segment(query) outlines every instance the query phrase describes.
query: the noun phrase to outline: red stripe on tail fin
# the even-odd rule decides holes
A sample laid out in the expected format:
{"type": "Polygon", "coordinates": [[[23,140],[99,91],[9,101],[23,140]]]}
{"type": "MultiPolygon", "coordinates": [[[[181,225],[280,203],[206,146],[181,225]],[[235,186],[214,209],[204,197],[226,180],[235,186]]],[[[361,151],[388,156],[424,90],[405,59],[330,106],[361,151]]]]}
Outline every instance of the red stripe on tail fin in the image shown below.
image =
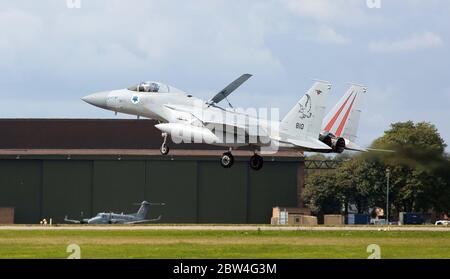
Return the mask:
{"type": "Polygon", "coordinates": [[[339,137],[340,137],[343,129],[350,113],[355,100],[357,96],[357,94],[355,94],[355,95],[350,105],[350,106],[346,112],[343,119],[342,119],[340,124],[336,132],[336,136],[339,137]]]}
{"type": "Polygon", "coordinates": [[[346,105],[348,101],[353,94],[355,92],[352,92],[348,97],[344,103],[336,113],[330,121],[325,128],[325,131],[329,132],[335,123],[342,111],[346,105]]]}

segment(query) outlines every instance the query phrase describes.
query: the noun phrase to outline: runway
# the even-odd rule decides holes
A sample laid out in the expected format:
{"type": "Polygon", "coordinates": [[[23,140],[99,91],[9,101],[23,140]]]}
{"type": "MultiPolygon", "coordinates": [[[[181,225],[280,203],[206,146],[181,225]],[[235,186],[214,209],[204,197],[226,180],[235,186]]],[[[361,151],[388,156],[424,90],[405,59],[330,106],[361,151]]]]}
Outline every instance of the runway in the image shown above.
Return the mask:
{"type": "Polygon", "coordinates": [[[82,230],[105,231],[131,231],[154,230],[206,231],[405,231],[450,232],[450,226],[366,226],[273,226],[229,225],[146,225],[95,225],[55,225],[51,226],[31,225],[6,225],[4,226],[0,226],[0,230],[38,231],[47,230],[82,230]]]}

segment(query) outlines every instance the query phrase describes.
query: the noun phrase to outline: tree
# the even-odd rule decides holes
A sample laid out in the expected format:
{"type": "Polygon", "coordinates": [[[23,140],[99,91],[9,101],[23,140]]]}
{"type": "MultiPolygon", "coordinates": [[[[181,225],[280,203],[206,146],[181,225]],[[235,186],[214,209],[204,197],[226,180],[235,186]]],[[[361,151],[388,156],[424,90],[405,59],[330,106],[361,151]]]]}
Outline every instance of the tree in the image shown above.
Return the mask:
{"type": "Polygon", "coordinates": [[[410,120],[406,122],[400,122],[392,124],[389,130],[385,131],[384,135],[373,142],[372,146],[375,148],[392,147],[396,150],[401,151],[407,151],[415,155],[426,153],[427,157],[431,153],[434,155],[443,155],[447,146],[434,125],[427,122],[420,122],[416,124],[410,120]]]}
{"type": "Polygon", "coordinates": [[[392,124],[390,129],[381,137],[374,141],[373,148],[386,148],[393,149],[397,152],[378,155],[378,158],[372,158],[372,160],[377,160],[391,170],[392,184],[391,199],[395,209],[398,211],[426,211],[432,208],[439,210],[448,209],[450,205],[448,203],[450,192],[450,179],[444,175],[442,169],[449,166],[449,161],[445,151],[446,145],[435,126],[426,122],[415,123],[409,121],[392,124]],[[439,197],[436,197],[436,193],[439,193],[439,197]]]}
{"type": "Polygon", "coordinates": [[[347,209],[348,204],[353,204],[357,207],[358,213],[368,213],[368,208],[376,206],[380,206],[379,201],[382,200],[383,188],[385,187],[383,182],[382,171],[383,166],[376,162],[368,161],[364,160],[360,157],[356,157],[342,163],[337,170],[337,182],[339,186],[340,193],[343,195],[344,203],[347,209]]]}
{"type": "Polygon", "coordinates": [[[335,171],[326,171],[324,172],[317,172],[312,174],[308,176],[305,182],[304,198],[305,202],[309,207],[311,211],[317,214],[333,214],[340,213],[342,205],[342,199],[341,195],[338,190],[336,179],[335,171]]]}
{"type": "Polygon", "coordinates": [[[409,121],[392,124],[390,129],[386,131],[383,136],[374,141],[371,148],[382,149],[392,149],[396,152],[370,152],[352,157],[337,156],[333,159],[340,161],[339,167],[334,171],[318,171],[308,176],[305,185],[305,197],[313,212],[322,213],[336,213],[341,211],[342,205],[346,208],[348,204],[354,204],[359,213],[367,213],[369,208],[378,207],[384,208],[386,204],[386,169],[390,169],[390,186],[389,190],[390,209],[395,212],[427,211],[433,209],[439,212],[450,212],[450,162],[449,155],[445,153],[446,144],[439,134],[435,126],[425,122],[416,123],[409,121]]]}

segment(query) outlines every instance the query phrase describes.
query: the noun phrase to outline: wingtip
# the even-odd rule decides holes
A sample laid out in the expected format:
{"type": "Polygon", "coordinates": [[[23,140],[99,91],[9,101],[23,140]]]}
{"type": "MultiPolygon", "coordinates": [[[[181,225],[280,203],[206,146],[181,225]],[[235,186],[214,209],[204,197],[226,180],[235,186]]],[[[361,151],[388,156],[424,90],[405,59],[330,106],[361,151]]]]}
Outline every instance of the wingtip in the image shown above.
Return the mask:
{"type": "Polygon", "coordinates": [[[360,87],[364,87],[366,86],[362,84],[357,82],[353,82],[349,81],[351,82],[346,82],[347,85],[359,86],[360,87]]]}
{"type": "Polygon", "coordinates": [[[331,84],[329,81],[315,78],[311,79],[316,82],[326,83],[331,84]]]}
{"type": "Polygon", "coordinates": [[[354,86],[362,88],[364,93],[366,93],[368,89],[366,85],[365,87],[365,85],[353,82],[348,82],[345,84],[352,86],[354,86]]]}
{"type": "Polygon", "coordinates": [[[313,81],[320,83],[326,84],[327,85],[329,90],[333,89],[332,88],[332,83],[326,80],[317,79],[313,79],[313,81]]]}

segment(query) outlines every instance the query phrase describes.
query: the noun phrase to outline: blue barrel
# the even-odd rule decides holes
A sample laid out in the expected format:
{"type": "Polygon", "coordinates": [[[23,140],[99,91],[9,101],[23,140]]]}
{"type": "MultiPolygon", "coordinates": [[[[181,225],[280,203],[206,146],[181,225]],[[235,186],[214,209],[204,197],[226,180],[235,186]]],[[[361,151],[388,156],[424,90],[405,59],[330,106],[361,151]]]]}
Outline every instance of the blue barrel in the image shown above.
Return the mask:
{"type": "Polygon", "coordinates": [[[370,223],[370,216],[366,214],[348,214],[347,217],[347,224],[352,225],[366,225],[370,223]]]}
{"type": "Polygon", "coordinates": [[[404,216],[404,224],[415,225],[422,224],[424,223],[423,216],[422,214],[418,213],[405,213],[404,216]]]}
{"type": "Polygon", "coordinates": [[[354,224],[362,225],[366,225],[370,223],[370,216],[366,214],[355,214],[355,220],[354,224]]]}

